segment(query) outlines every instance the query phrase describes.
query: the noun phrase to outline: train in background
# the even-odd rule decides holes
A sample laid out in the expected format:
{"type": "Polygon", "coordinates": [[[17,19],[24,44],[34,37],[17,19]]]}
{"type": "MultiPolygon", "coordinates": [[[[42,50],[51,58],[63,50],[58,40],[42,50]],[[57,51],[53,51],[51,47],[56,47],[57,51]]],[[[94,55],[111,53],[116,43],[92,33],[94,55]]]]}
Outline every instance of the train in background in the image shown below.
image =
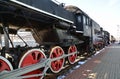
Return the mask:
{"type": "Polygon", "coordinates": [[[110,37],[110,41],[111,43],[115,43],[116,41],[115,37],[112,35],[110,37]]]}
{"type": "MultiPolygon", "coordinates": [[[[73,6],[67,6],[59,5],[55,3],[50,0],[35,0],[37,1],[31,0],[0,0],[0,36],[2,37],[1,42],[0,57],[0,72],[6,71],[10,71],[28,66],[36,64],[42,60],[43,59],[48,59],[52,61],[49,64],[49,69],[46,73],[51,73],[51,72],[55,73],[59,73],[66,64],[68,65],[74,64],[80,57],[81,56],[87,57],[92,55],[95,54],[95,51],[104,48],[105,46],[110,44],[110,33],[106,31],[96,22],[83,11],[77,7],[73,6]],[[31,33],[37,44],[34,46],[29,46],[25,40],[18,34],[19,29],[24,29],[24,31],[31,32],[31,33]],[[25,46],[18,45],[14,45],[13,39],[9,36],[11,35],[15,35],[23,41],[24,45],[25,46]],[[4,42],[4,45],[2,45],[2,42],[4,42]],[[56,58],[58,60],[53,60],[56,58]],[[4,36],[4,41],[3,39],[4,36]]],[[[34,75],[37,74],[43,73],[43,72],[45,68],[43,66],[42,68],[32,71],[22,75],[22,76],[26,76],[33,75],[35,76],[28,78],[24,78],[27,79],[39,79],[44,77],[40,75],[36,76],[34,75]]]]}

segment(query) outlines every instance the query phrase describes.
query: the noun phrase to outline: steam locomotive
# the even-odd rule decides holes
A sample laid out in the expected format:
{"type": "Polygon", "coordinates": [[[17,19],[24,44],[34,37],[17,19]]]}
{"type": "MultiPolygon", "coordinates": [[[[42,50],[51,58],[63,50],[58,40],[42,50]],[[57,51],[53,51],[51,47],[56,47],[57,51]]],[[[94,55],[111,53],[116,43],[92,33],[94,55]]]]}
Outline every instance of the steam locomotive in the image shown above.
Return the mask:
{"type": "MultiPolygon", "coordinates": [[[[40,62],[44,59],[51,61],[48,65],[50,70],[54,73],[59,73],[63,68],[67,64],[72,65],[70,64],[74,64],[79,57],[82,56],[86,57],[95,54],[95,51],[98,50],[102,49],[104,46],[109,45],[110,41],[110,36],[109,32],[103,30],[103,28],[83,11],[77,7],[73,6],[72,5],[68,6],[59,5],[50,0],[0,0],[0,35],[1,39],[0,58],[0,73],[4,72],[5,71],[10,71],[26,67],[32,65],[34,65],[40,62]],[[35,42],[32,43],[38,43],[34,46],[29,46],[29,45],[18,33],[21,29],[25,32],[22,33],[28,32],[32,35],[35,41],[35,42]],[[21,39],[24,45],[23,46],[19,45],[15,45],[13,41],[17,39],[12,39],[12,36],[16,36],[20,39],[21,39]]],[[[33,75],[32,77],[28,78],[23,78],[26,79],[39,79],[44,77],[40,75],[34,75],[43,73],[46,67],[43,67],[38,69],[28,72],[20,76],[26,76],[33,75]]],[[[32,38],[29,39],[32,40],[32,38]]]]}

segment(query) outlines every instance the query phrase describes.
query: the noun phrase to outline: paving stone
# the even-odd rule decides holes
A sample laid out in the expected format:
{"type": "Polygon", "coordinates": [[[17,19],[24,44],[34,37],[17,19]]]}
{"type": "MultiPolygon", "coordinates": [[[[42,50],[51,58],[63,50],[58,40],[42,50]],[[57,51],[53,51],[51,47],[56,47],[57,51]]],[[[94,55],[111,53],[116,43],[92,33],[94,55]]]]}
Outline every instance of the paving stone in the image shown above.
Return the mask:
{"type": "Polygon", "coordinates": [[[71,73],[64,78],[67,79],[120,79],[120,45],[116,44],[114,44],[110,46],[105,48],[105,49],[95,56],[91,58],[93,59],[88,60],[87,62],[71,73]]]}

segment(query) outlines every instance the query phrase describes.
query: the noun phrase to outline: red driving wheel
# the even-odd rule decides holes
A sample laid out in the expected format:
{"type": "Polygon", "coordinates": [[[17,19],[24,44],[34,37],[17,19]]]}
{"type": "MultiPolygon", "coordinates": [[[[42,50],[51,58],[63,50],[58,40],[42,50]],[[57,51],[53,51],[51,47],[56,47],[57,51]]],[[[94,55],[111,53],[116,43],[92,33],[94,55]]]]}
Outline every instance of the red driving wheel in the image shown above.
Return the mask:
{"type": "MultiPolygon", "coordinates": [[[[62,58],[51,62],[50,67],[51,71],[55,73],[59,73],[57,72],[61,71],[62,68],[64,64],[65,58],[62,58]]],[[[62,48],[58,46],[54,46],[56,47],[53,47],[50,53],[50,57],[51,59],[59,57],[65,54],[64,53],[64,52],[62,48]]]]}
{"type": "MultiPolygon", "coordinates": [[[[75,53],[75,54],[68,56],[68,60],[70,64],[74,64],[77,56],[77,54],[75,53]]],[[[78,51],[77,50],[77,49],[75,45],[71,45],[73,46],[70,46],[68,50],[68,54],[73,53],[78,51]]]]}
{"type": "Polygon", "coordinates": [[[0,57],[0,72],[5,71],[3,70],[9,71],[13,70],[13,68],[10,62],[5,58],[1,56],[0,57]]]}
{"type": "MultiPolygon", "coordinates": [[[[41,59],[46,58],[45,54],[39,49],[32,49],[30,50],[29,50],[24,54],[20,60],[18,67],[20,68],[23,67],[27,66],[38,63],[38,61],[39,63],[41,59]]],[[[39,68],[41,69],[35,70],[34,71],[24,74],[24,76],[37,74],[41,74],[43,72],[44,68],[39,68]]],[[[42,79],[43,77],[44,76],[40,76],[36,77],[26,78],[27,79],[42,79]]]]}

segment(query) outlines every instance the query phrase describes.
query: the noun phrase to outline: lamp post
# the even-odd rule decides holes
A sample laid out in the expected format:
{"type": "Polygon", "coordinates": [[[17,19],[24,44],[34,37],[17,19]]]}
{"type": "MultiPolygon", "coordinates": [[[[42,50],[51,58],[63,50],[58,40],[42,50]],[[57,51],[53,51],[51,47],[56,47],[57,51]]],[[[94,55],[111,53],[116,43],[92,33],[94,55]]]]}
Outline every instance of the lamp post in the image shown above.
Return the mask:
{"type": "Polygon", "coordinates": [[[117,39],[120,44],[120,25],[117,25],[117,39]]]}

